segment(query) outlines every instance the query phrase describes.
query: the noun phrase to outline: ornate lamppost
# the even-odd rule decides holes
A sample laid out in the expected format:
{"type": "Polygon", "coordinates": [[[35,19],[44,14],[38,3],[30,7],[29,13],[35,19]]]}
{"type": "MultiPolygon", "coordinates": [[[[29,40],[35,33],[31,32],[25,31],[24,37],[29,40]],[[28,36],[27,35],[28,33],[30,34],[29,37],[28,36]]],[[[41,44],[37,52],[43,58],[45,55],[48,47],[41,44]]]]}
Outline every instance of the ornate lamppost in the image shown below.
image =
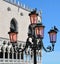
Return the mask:
{"type": "MultiPolygon", "coordinates": [[[[54,46],[56,42],[57,32],[58,31],[57,28],[55,28],[51,29],[48,33],[50,38],[50,42],[52,43],[52,46],[48,46],[46,49],[43,44],[43,43],[42,39],[43,41],[44,35],[44,30],[45,26],[40,22],[38,22],[38,12],[37,14],[36,10],[33,10],[29,15],[31,24],[29,25],[28,30],[29,28],[28,33],[28,37],[26,41],[26,46],[25,44],[24,50],[23,48],[20,52],[26,51],[25,50],[29,47],[30,47],[34,54],[34,64],[37,64],[36,57],[36,50],[40,50],[43,49],[47,52],[51,52],[54,51],[54,46]],[[29,40],[31,37],[32,41],[32,42],[29,40]]],[[[10,42],[14,44],[17,42],[17,32],[12,32],[12,31],[8,33],[10,37],[10,42]]],[[[18,51],[22,48],[17,48],[19,49],[15,49],[18,51]]]]}

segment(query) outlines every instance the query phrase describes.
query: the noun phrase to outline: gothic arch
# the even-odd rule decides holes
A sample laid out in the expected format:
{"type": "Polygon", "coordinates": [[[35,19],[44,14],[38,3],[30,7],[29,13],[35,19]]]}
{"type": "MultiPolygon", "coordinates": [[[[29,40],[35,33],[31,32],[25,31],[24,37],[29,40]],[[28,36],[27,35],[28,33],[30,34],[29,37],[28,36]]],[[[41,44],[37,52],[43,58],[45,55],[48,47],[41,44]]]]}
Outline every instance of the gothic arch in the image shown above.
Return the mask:
{"type": "Polygon", "coordinates": [[[11,22],[10,23],[10,31],[14,32],[18,32],[18,24],[15,18],[12,18],[11,22]]]}

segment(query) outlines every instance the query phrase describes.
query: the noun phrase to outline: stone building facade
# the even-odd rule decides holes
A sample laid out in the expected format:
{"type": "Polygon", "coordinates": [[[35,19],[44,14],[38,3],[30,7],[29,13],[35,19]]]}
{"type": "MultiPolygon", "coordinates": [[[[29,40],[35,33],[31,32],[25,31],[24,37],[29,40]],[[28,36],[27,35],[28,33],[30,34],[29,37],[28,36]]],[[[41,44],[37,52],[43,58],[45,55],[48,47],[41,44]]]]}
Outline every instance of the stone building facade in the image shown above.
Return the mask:
{"type": "MultiPolygon", "coordinates": [[[[23,43],[25,43],[27,37],[27,34],[28,34],[28,27],[30,23],[30,19],[28,15],[31,12],[31,9],[27,8],[25,5],[22,5],[21,3],[18,2],[18,4],[16,4],[16,0],[0,0],[0,51],[1,51],[1,48],[3,46],[3,42],[6,42],[6,44],[4,48],[6,48],[7,45],[9,40],[9,36],[8,33],[10,30],[11,23],[12,21],[15,21],[17,26],[17,31],[18,31],[18,43],[21,43],[23,41],[23,43]]],[[[14,60],[14,58],[12,58],[12,60],[10,59],[10,60],[5,59],[5,54],[4,56],[3,59],[0,59],[0,64],[6,63],[5,64],[8,64],[8,62],[10,62],[10,64],[16,63],[16,64],[19,64],[19,62],[21,62],[25,64],[25,62],[23,62],[23,60],[18,60],[16,59],[14,60]],[[3,59],[4,59],[4,60],[3,59]]],[[[38,17],[38,20],[41,20],[40,17],[38,17]]],[[[14,28],[14,27],[13,27],[14,28]]],[[[5,52],[4,53],[5,53],[5,52]]],[[[1,54],[0,54],[1,55],[1,54]]],[[[8,55],[9,56],[9,55],[8,55]]],[[[9,57],[8,58],[9,58],[9,57]]]]}

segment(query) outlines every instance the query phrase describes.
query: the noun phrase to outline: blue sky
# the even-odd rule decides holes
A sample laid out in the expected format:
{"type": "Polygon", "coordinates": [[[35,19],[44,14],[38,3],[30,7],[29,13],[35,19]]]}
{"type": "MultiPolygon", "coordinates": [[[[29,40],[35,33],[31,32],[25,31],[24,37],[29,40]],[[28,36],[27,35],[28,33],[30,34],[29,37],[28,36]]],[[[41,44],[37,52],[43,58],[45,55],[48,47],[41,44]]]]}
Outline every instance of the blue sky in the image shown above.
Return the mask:
{"type": "Polygon", "coordinates": [[[44,39],[43,41],[46,48],[49,44],[50,45],[49,39],[48,32],[51,28],[52,27],[55,25],[59,30],[59,31],[57,35],[57,41],[55,47],[55,51],[50,53],[47,53],[43,51],[42,56],[42,64],[60,64],[60,0],[19,0],[22,4],[26,4],[25,5],[30,7],[31,8],[37,8],[38,12],[40,10],[42,10],[42,22],[45,26],[44,39]]]}

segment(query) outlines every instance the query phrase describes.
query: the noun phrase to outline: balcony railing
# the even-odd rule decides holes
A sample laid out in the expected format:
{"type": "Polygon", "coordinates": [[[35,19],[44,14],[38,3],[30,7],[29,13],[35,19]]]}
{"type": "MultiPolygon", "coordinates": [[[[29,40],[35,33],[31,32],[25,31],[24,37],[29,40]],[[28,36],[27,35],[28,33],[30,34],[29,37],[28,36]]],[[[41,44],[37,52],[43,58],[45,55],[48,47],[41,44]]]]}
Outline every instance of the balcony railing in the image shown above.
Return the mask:
{"type": "MultiPolygon", "coordinates": [[[[18,59],[0,59],[0,64],[33,64],[33,61],[26,61],[18,59]]],[[[39,62],[37,62],[37,64],[42,64],[39,62]]]]}
{"type": "MultiPolygon", "coordinates": [[[[15,58],[14,58],[14,52],[11,52],[12,55],[10,59],[10,51],[9,51],[10,49],[8,49],[7,55],[5,55],[6,54],[6,48],[8,47],[8,48],[10,48],[11,43],[10,45],[8,45],[9,39],[3,38],[0,37],[0,56],[1,58],[0,58],[0,64],[33,64],[33,61],[34,59],[33,59],[34,57],[33,57],[33,53],[32,53],[32,58],[31,55],[28,54],[26,55],[25,52],[23,52],[23,59],[21,58],[21,52],[19,53],[19,58],[18,58],[18,55],[17,55],[18,53],[15,54],[15,58]],[[1,47],[3,46],[3,52],[1,51],[1,47]],[[2,43],[5,41],[5,44],[2,43]],[[1,54],[1,52],[3,53],[1,54]],[[7,58],[5,58],[6,56],[7,58]]],[[[41,64],[41,59],[40,56],[38,56],[38,55],[40,55],[40,53],[39,54],[37,54],[37,64],[41,64]]],[[[23,45],[25,45],[26,43],[22,41],[19,41],[17,42],[18,43],[18,47],[21,44],[22,47],[23,47],[23,45]],[[22,43],[22,44],[21,43],[22,43]]]]}
{"type": "MultiPolygon", "coordinates": [[[[26,61],[25,61],[18,59],[0,59],[0,64],[26,64],[26,61]]],[[[27,63],[28,63],[28,62],[27,61],[27,63]]]]}

